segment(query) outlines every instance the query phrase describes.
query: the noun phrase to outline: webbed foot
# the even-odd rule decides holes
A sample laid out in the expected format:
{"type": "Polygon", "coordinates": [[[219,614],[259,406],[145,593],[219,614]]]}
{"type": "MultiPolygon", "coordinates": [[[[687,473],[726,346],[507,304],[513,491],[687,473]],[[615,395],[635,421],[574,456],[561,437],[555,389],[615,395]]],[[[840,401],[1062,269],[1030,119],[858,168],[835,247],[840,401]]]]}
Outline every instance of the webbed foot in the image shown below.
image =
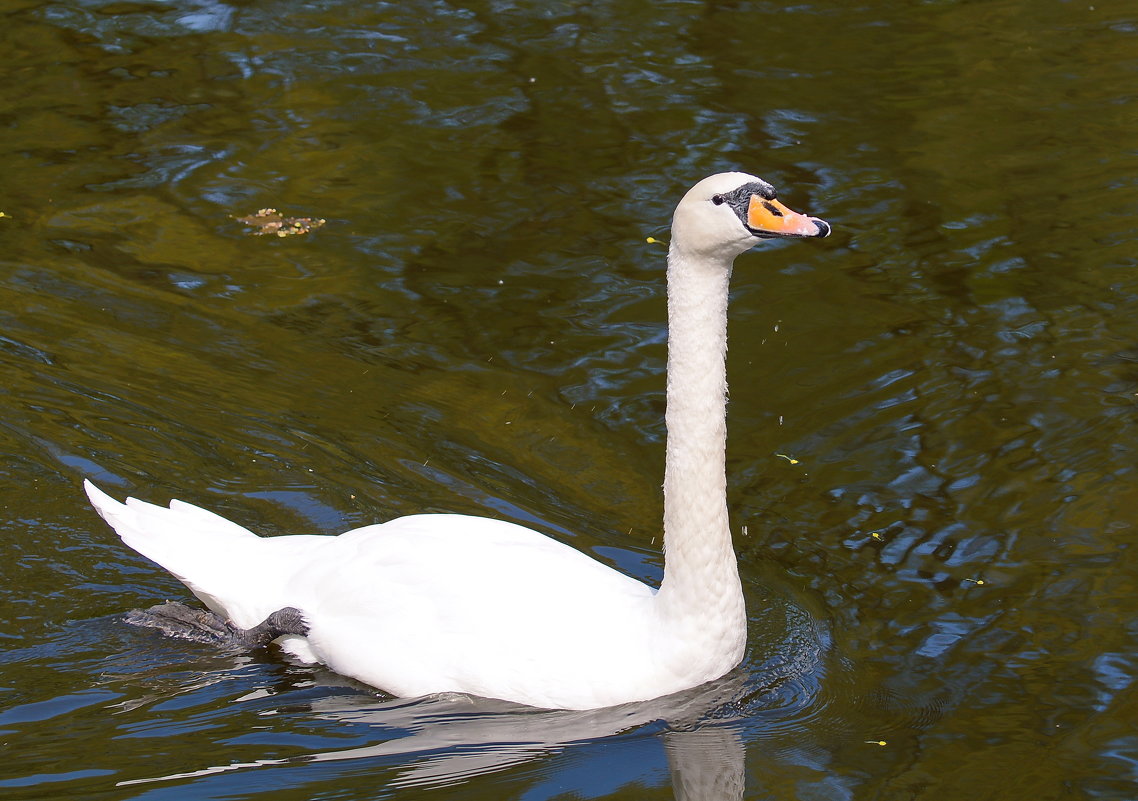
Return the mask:
{"type": "Polygon", "coordinates": [[[241,629],[212,611],[188,606],[179,602],[167,602],[142,610],[131,610],[124,618],[125,622],[137,626],[155,628],[167,636],[228,648],[247,650],[267,645],[280,636],[289,635],[304,636],[309,632],[300,610],[288,606],[271,614],[265,621],[250,629],[241,629]]]}

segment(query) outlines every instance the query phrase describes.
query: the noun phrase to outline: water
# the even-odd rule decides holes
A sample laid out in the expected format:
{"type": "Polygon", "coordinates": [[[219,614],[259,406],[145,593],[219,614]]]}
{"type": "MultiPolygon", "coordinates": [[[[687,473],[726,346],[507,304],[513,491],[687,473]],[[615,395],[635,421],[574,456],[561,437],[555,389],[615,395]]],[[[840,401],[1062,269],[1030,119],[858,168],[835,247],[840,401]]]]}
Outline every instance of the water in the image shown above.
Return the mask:
{"type": "Polygon", "coordinates": [[[0,31],[6,74],[0,85],[0,444],[1,570],[0,785],[7,798],[299,798],[1129,799],[1138,794],[1134,518],[1138,495],[1136,300],[1138,15],[1129,3],[654,3],[563,4],[7,2],[0,31]],[[752,624],[747,661],[725,681],[677,699],[593,713],[540,713],[460,698],[392,699],[269,654],[226,654],[123,626],[123,611],[187,594],[174,578],[126,550],[86,506],[77,482],[87,475],[115,493],[196,501],[264,533],[336,531],[423,509],[483,513],[534,525],[644,580],[658,580],[664,348],[663,249],[671,207],[691,183],[721,168],[744,168],[775,182],[788,205],[832,221],[830,240],[767,248],[739,259],[731,309],[730,503],[752,624]],[[234,218],[268,206],[329,221],[309,237],[250,237],[234,218]]]}

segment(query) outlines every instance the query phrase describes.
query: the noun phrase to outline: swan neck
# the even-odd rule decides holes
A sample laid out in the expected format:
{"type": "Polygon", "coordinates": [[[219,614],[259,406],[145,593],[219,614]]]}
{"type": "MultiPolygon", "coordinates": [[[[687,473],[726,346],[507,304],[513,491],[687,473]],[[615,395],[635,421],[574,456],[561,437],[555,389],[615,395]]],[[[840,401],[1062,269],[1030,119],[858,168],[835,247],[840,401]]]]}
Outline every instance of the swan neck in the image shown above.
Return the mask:
{"type": "Polygon", "coordinates": [[[668,256],[668,308],[667,435],[664,500],[665,571],[658,597],[662,614],[672,621],[684,621],[715,641],[720,649],[736,649],[740,658],[745,635],[745,616],[736,559],[731,540],[726,498],[725,460],[727,387],[725,365],[727,341],[727,307],[732,259],[683,252],[674,242],[668,256]]]}

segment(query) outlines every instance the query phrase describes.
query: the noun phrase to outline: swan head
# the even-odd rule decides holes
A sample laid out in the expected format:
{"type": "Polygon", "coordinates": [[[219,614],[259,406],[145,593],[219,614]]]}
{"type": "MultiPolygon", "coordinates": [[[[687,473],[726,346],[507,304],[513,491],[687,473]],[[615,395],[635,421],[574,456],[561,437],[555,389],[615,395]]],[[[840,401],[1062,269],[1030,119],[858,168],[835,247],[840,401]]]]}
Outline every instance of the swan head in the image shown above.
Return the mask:
{"type": "Polygon", "coordinates": [[[830,225],[821,219],[794,212],[779,201],[773,186],[756,176],[738,172],[729,172],[713,175],[700,181],[687,192],[676,208],[672,223],[672,247],[683,253],[729,261],[765,239],[823,237],[830,235],[830,225]]]}

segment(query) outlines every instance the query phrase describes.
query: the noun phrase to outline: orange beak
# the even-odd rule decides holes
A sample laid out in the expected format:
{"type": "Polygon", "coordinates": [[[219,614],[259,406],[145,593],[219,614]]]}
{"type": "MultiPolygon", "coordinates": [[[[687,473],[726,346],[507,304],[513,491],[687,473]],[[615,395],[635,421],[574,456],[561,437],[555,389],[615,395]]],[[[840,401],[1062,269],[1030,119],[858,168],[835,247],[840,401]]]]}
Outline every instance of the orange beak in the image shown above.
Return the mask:
{"type": "Polygon", "coordinates": [[[751,195],[747,212],[747,225],[756,233],[782,237],[825,237],[831,232],[829,224],[817,218],[813,218],[793,211],[777,200],[768,200],[756,195],[751,195]]]}

